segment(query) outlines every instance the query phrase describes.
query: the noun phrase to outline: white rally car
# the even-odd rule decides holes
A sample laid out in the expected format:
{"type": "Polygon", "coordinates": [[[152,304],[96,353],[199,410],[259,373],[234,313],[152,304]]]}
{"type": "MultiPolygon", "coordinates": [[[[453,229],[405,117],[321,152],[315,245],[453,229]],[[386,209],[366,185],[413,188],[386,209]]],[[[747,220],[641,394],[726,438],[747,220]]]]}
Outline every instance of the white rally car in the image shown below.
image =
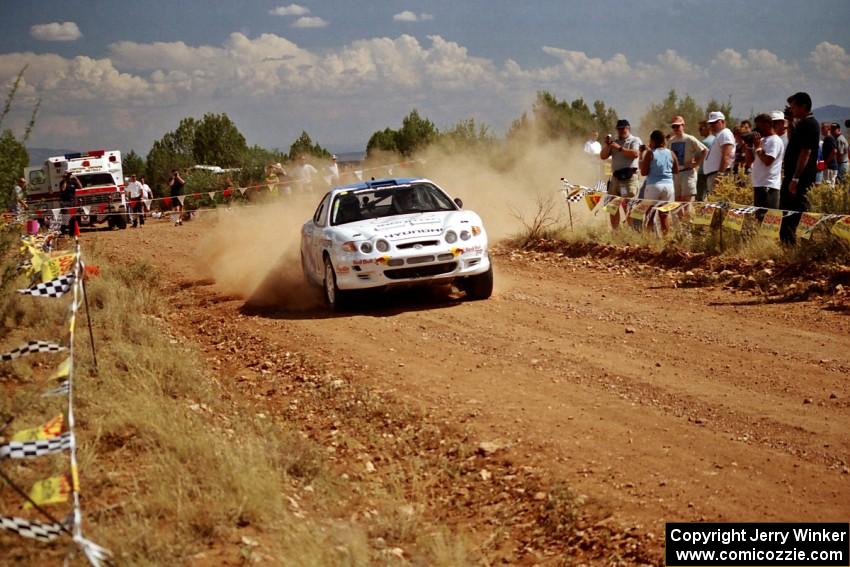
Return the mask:
{"type": "Polygon", "coordinates": [[[301,227],[301,264],[306,279],[322,287],[327,305],[335,309],[345,308],[355,290],[416,283],[457,283],[470,299],[487,299],[493,290],[493,272],[488,253],[487,238],[481,219],[476,213],[463,209],[460,199],[453,200],[431,180],[420,178],[376,180],[334,188],[323,197],[312,218],[301,227]]]}

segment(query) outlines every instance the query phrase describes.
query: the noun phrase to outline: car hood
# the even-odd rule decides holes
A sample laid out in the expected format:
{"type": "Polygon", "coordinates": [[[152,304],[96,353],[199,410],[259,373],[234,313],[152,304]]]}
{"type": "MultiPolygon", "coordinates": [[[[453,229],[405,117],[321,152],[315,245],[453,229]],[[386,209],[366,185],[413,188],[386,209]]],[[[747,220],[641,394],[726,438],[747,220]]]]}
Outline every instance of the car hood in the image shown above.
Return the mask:
{"type": "Polygon", "coordinates": [[[480,218],[473,211],[456,211],[434,212],[398,215],[373,219],[358,221],[334,227],[339,233],[351,238],[368,239],[375,237],[380,237],[393,241],[425,236],[437,236],[441,234],[449,227],[460,228],[474,224],[480,225],[480,218]]]}

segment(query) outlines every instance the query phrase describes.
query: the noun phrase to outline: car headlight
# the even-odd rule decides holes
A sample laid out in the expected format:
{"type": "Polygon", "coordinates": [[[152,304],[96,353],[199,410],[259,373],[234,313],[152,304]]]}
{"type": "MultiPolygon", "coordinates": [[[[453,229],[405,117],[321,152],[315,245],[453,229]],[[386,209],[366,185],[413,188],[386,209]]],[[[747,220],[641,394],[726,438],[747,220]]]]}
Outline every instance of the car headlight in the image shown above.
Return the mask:
{"type": "Polygon", "coordinates": [[[478,226],[472,226],[471,229],[473,237],[478,235],[482,232],[482,228],[478,226]]]}
{"type": "Polygon", "coordinates": [[[466,230],[461,230],[460,235],[461,240],[465,241],[470,239],[472,237],[471,236],[470,232],[466,230]]]}
{"type": "Polygon", "coordinates": [[[368,254],[372,252],[373,248],[371,243],[369,242],[363,242],[360,246],[360,251],[365,254],[368,254]]]}
{"type": "Polygon", "coordinates": [[[342,244],[342,249],[346,251],[352,252],[356,252],[357,248],[356,243],[353,241],[347,241],[342,244]]]}
{"type": "Polygon", "coordinates": [[[379,252],[386,252],[389,250],[390,246],[388,242],[385,240],[381,239],[376,242],[375,247],[379,252]]]}
{"type": "Polygon", "coordinates": [[[454,231],[450,230],[448,231],[447,231],[444,237],[447,243],[451,244],[456,242],[457,240],[457,235],[454,231]]]}

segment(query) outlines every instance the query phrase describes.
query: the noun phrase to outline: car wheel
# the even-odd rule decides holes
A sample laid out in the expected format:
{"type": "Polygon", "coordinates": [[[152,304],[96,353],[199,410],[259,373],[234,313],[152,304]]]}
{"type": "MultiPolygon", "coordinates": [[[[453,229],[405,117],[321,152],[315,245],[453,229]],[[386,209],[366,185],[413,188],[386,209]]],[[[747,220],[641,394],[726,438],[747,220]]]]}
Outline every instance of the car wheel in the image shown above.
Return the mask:
{"type": "Polygon", "coordinates": [[[127,225],[127,219],[125,215],[121,214],[120,214],[114,217],[116,226],[120,229],[126,229],[127,225]]]}
{"type": "Polygon", "coordinates": [[[110,230],[114,229],[116,225],[116,221],[114,216],[110,215],[107,220],[107,225],[110,230]]]}
{"type": "Polygon", "coordinates": [[[342,311],[347,307],[348,303],[349,292],[344,291],[339,289],[337,285],[336,276],[331,262],[329,258],[325,255],[324,262],[323,293],[326,305],[335,311],[342,311]]]}
{"type": "Polygon", "coordinates": [[[463,283],[467,298],[474,300],[481,300],[489,298],[492,294],[494,281],[493,276],[492,264],[485,273],[467,277],[463,283]]]}

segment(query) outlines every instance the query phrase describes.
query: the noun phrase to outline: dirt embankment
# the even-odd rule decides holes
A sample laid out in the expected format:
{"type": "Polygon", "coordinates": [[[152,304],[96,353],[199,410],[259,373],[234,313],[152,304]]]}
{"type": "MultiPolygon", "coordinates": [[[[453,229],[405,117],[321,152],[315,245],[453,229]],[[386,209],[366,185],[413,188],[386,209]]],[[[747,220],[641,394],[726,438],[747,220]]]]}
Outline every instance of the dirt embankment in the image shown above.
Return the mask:
{"type": "MultiPolygon", "coordinates": [[[[223,266],[197,265],[196,252],[213,225],[195,222],[179,227],[151,223],[143,229],[92,234],[98,246],[126,259],[154,262],[174,284],[175,325],[209,351],[211,364],[234,376],[233,395],[254,396],[262,406],[303,421],[317,441],[336,421],[346,423],[348,408],[331,399],[310,395],[310,386],[296,382],[269,394],[235,380],[238,372],[275,353],[294,352],[312,365],[387,399],[436,427],[435,447],[421,446],[422,455],[371,451],[421,467],[424,475],[442,463],[454,462],[460,472],[435,490],[433,513],[482,535],[497,532],[505,539],[490,558],[544,560],[569,550],[588,549],[588,559],[619,556],[629,563],[658,560],[665,520],[767,521],[844,520],[850,512],[850,385],[845,378],[850,372],[850,317],[809,302],[763,303],[717,287],[682,288],[663,273],[620,262],[609,264],[574,254],[503,253],[496,258],[497,294],[489,301],[469,303],[450,296],[403,291],[364,300],[363,310],[335,317],[311,301],[308,290],[279,286],[278,296],[307,298],[296,302],[252,301],[210,284],[209,277],[223,266]],[[565,501],[582,503],[576,538],[565,541],[547,527],[547,512],[565,501]],[[473,445],[473,453],[452,455],[453,441],[459,432],[473,445]],[[255,346],[222,355],[217,348],[236,340],[255,346]],[[502,447],[493,454],[475,449],[482,440],[502,447]],[[577,499],[557,499],[559,486],[569,486],[577,499]]],[[[357,455],[339,454],[340,467],[353,466],[357,455]]],[[[403,423],[386,424],[386,433],[396,435],[403,423]]],[[[565,518],[569,511],[558,510],[551,517],[565,518]]],[[[280,268],[295,274],[296,264],[280,268]]]]}

